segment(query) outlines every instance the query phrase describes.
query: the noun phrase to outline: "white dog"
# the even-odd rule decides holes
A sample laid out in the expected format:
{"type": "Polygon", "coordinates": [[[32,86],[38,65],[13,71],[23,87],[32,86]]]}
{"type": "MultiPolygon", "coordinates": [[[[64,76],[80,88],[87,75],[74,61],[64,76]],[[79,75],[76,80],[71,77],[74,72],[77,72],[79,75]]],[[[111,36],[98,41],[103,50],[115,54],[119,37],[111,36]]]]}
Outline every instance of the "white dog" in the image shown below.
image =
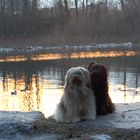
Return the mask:
{"type": "Polygon", "coordinates": [[[90,75],[88,71],[85,68],[81,67],[75,67],[69,69],[65,77],[65,84],[64,93],[59,104],[58,103],[57,108],[54,115],[54,119],[58,122],[77,122],[81,120],[94,120],[96,117],[96,104],[94,95],[91,89],[90,88],[90,75]]]}

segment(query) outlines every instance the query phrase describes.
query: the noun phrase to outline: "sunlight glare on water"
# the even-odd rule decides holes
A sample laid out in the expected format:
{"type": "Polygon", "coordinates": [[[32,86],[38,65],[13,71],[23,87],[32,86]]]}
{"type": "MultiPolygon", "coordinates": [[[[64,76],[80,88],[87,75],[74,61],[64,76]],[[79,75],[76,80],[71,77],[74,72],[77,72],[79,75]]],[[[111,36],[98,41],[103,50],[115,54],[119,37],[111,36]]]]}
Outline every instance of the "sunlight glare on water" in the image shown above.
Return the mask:
{"type": "Polygon", "coordinates": [[[91,51],[89,52],[77,52],[61,54],[59,53],[55,53],[39,54],[32,55],[29,57],[28,55],[28,57],[23,55],[13,56],[6,57],[2,58],[0,58],[0,62],[20,62],[30,60],[35,61],[50,60],[54,60],[70,58],[72,59],[85,58],[91,58],[108,57],[113,57],[132,56],[139,55],[140,53],[140,52],[130,51],[107,51],[109,52],[104,51],[100,52],[101,51],[95,51],[91,52],[91,51]]]}

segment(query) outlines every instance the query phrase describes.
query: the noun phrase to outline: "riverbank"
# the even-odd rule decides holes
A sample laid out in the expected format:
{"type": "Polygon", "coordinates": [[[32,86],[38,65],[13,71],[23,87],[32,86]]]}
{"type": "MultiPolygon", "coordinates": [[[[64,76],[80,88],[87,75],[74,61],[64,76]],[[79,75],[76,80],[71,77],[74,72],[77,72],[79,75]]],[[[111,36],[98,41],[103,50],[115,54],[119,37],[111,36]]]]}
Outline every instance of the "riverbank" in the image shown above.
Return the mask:
{"type": "Polygon", "coordinates": [[[103,139],[100,140],[136,140],[140,139],[140,103],[136,103],[132,104],[116,104],[116,112],[103,116],[101,116],[97,117],[95,121],[86,121],[75,123],[56,123],[52,118],[46,119],[44,116],[41,112],[9,112],[1,111],[0,114],[0,139],[5,140],[14,140],[23,139],[30,140],[34,139],[49,140],[65,140],[69,139],[74,140],[88,140],[95,139],[95,137],[99,137],[103,139]]]}
{"type": "Polygon", "coordinates": [[[12,62],[31,61],[44,61],[49,60],[68,59],[88,58],[90,58],[117,57],[122,57],[139,56],[140,54],[139,45],[133,44],[129,42],[128,43],[124,43],[116,44],[112,43],[108,44],[96,44],[94,43],[89,45],[71,46],[65,45],[67,46],[28,46],[13,48],[0,48],[0,62],[12,62]]]}

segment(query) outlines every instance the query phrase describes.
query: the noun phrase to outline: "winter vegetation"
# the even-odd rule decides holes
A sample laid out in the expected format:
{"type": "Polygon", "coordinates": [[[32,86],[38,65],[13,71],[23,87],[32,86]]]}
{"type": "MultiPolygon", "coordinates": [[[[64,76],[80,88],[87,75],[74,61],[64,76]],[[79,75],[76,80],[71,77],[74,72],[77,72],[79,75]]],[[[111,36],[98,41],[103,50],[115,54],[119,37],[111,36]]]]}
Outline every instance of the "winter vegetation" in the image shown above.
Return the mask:
{"type": "Polygon", "coordinates": [[[30,43],[42,43],[51,45],[70,44],[85,44],[93,42],[127,42],[131,41],[136,43],[139,42],[140,32],[139,24],[140,24],[140,0],[73,0],[52,0],[50,5],[50,1],[45,1],[45,5],[42,4],[42,0],[0,0],[0,39],[1,45],[4,44],[10,45],[16,42],[21,43],[26,42],[26,44],[30,43]]]}

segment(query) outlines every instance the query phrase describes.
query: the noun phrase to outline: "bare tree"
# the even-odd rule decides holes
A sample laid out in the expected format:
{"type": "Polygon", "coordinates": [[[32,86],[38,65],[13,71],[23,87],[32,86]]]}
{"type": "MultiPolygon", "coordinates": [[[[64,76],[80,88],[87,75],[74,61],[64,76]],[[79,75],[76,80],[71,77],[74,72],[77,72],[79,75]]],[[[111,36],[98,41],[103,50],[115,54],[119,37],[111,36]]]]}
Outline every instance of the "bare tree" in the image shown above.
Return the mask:
{"type": "Polygon", "coordinates": [[[125,7],[124,1],[125,0],[120,0],[121,8],[123,12],[125,7]]]}
{"type": "Polygon", "coordinates": [[[6,21],[5,17],[6,13],[6,0],[1,0],[0,3],[0,33],[1,35],[5,35],[6,31],[6,21]]]}
{"type": "Polygon", "coordinates": [[[105,0],[105,9],[107,12],[108,8],[108,0],[105,0]]]}
{"type": "Polygon", "coordinates": [[[32,8],[31,6],[32,11],[32,15],[36,15],[38,10],[39,1],[37,0],[32,0],[32,8]]]}
{"type": "Polygon", "coordinates": [[[30,37],[41,36],[47,37],[47,41],[50,39],[53,43],[54,38],[59,42],[80,42],[97,41],[104,40],[109,41],[117,38],[120,39],[124,38],[126,39],[131,36],[137,40],[139,39],[140,35],[140,27],[139,29],[140,21],[140,0],[119,0],[120,7],[116,7],[114,3],[111,5],[109,0],[102,0],[98,1],[92,0],[74,0],[74,9],[70,4],[71,0],[53,0],[55,4],[51,7],[45,7],[43,8],[39,7],[40,0],[0,0],[0,37],[22,37],[26,38],[30,37]]]}
{"type": "Polygon", "coordinates": [[[68,2],[67,0],[64,0],[65,10],[66,17],[69,17],[70,15],[69,9],[68,2]]]}
{"type": "Polygon", "coordinates": [[[78,0],[75,0],[75,4],[76,16],[78,16],[78,0]]]}

